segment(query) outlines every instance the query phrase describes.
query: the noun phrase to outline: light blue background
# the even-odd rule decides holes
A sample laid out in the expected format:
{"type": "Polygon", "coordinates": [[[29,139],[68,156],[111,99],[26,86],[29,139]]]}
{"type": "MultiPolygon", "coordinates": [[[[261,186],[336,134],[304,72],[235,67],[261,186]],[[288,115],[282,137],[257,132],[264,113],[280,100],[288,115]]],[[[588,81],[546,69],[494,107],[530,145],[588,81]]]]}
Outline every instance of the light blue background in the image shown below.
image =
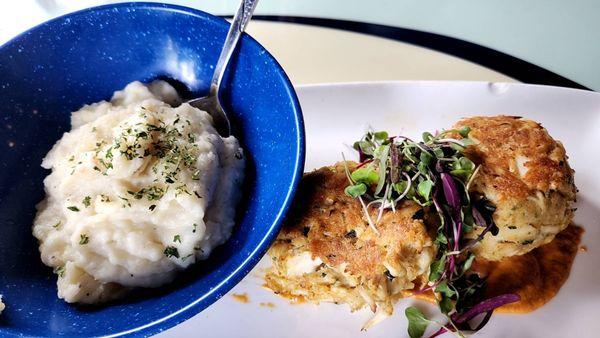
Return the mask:
{"type": "MultiPolygon", "coordinates": [[[[504,52],[543,67],[593,89],[600,90],[600,0],[394,0],[262,0],[257,7],[257,14],[284,15],[333,18],[383,24],[416,29],[456,37],[504,52]]],[[[220,1],[170,1],[206,10],[216,14],[232,14],[238,3],[238,0],[228,0],[220,1]]]]}
{"type": "MultiPolygon", "coordinates": [[[[593,89],[600,90],[600,0],[261,0],[257,9],[258,14],[300,16],[333,18],[382,24],[415,29],[459,38],[501,51],[545,68],[593,89]]],[[[16,1],[2,1],[0,5],[0,40],[4,41],[20,32],[54,16],[82,8],[118,1],[112,0],[20,0],[16,1]]],[[[168,2],[198,8],[219,15],[231,15],[238,6],[239,0],[162,0],[168,2]]]]}

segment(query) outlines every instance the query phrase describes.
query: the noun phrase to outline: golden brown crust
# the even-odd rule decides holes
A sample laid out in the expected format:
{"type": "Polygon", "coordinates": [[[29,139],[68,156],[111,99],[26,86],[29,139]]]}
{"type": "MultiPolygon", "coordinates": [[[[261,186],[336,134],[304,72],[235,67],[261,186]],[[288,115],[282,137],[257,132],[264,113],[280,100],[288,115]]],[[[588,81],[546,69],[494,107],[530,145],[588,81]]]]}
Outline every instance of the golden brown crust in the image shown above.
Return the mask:
{"type": "MultiPolygon", "coordinates": [[[[369,305],[374,312],[380,306],[389,314],[392,310],[392,296],[423,282],[435,250],[426,226],[417,213],[422,208],[413,202],[406,202],[399,205],[396,212],[386,211],[377,225],[378,233],[372,230],[365,219],[361,203],[343,193],[348,183],[342,162],[332,166],[321,168],[305,175],[302,180],[291,211],[276,242],[269,251],[274,266],[266,274],[266,286],[278,294],[296,301],[329,301],[348,303],[353,310],[369,305]],[[308,272],[298,273],[294,266],[301,265],[295,259],[305,254],[310,254],[313,262],[302,261],[310,267],[308,272]]],[[[372,218],[376,218],[376,210],[372,210],[372,218]]],[[[352,170],[356,163],[348,163],[352,170]]]]}
{"type": "MultiPolygon", "coordinates": [[[[429,238],[426,228],[421,219],[412,219],[413,215],[421,208],[417,204],[409,202],[399,206],[399,212],[386,212],[377,226],[379,234],[374,233],[365,220],[361,205],[357,199],[348,196],[343,192],[348,183],[344,170],[343,164],[339,163],[333,166],[321,168],[304,176],[296,200],[296,207],[292,211],[280,235],[283,239],[295,237],[306,234],[309,249],[313,257],[319,257],[325,264],[332,265],[347,264],[346,271],[369,278],[381,278],[386,270],[382,263],[386,257],[395,256],[399,259],[413,253],[409,247],[425,245],[429,238]],[[351,236],[351,231],[355,232],[356,236],[351,236]]],[[[376,218],[376,211],[372,210],[372,217],[376,218]]],[[[353,168],[356,163],[349,163],[353,168]]]]}
{"type": "MultiPolygon", "coordinates": [[[[527,253],[535,248],[548,243],[571,222],[573,217],[572,204],[575,200],[576,190],[573,179],[573,170],[569,167],[564,148],[561,143],[553,139],[539,123],[529,120],[511,116],[502,116],[486,117],[477,116],[460,120],[454,128],[467,126],[471,129],[469,136],[476,144],[467,147],[464,154],[480,166],[469,191],[484,196],[495,205],[494,220],[499,229],[498,235],[487,234],[484,238],[474,249],[476,254],[490,260],[500,260],[505,257],[527,253]]],[[[468,235],[472,237],[479,235],[479,230],[468,235]]]]}
{"type": "Polygon", "coordinates": [[[456,124],[455,128],[466,126],[472,128],[469,137],[475,140],[477,144],[467,149],[467,156],[482,165],[481,179],[492,182],[501,199],[507,198],[526,197],[536,190],[547,192],[551,190],[557,190],[569,199],[574,199],[576,189],[573,184],[573,170],[569,167],[564,147],[560,142],[554,140],[540,124],[531,120],[510,116],[483,117],[477,116],[463,119],[456,124]],[[519,173],[519,169],[515,161],[519,156],[528,160],[523,164],[527,171],[522,177],[519,173]]]}

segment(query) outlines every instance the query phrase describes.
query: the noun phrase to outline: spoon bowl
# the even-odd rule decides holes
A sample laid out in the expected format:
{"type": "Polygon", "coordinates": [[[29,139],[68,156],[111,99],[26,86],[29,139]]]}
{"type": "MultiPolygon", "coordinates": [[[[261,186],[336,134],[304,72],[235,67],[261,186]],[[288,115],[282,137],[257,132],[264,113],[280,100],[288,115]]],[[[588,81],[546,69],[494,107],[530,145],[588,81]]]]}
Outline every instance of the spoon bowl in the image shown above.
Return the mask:
{"type": "Polygon", "coordinates": [[[229,62],[236,48],[240,38],[251,18],[259,0],[242,0],[229,29],[225,42],[222,49],[211,81],[210,90],[208,96],[188,101],[190,105],[208,112],[212,116],[215,127],[222,137],[226,137],[230,135],[231,129],[229,120],[226,113],[221,104],[219,97],[219,91],[223,77],[229,62]]]}

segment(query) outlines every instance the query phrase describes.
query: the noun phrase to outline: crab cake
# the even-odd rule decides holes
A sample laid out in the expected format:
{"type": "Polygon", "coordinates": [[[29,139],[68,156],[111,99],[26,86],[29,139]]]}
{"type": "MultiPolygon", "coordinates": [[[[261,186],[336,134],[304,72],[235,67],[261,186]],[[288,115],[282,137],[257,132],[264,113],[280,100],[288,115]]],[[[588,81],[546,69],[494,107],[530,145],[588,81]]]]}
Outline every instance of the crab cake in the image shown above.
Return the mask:
{"type": "Polygon", "coordinates": [[[493,217],[499,231],[495,237],[489,232],[474,249],[476,254],[488,260],[499,260],[505,257],[524,254],[535,248],[552,241],[555,236],[569,225],[573,217],[576,188],[574,184],[573,171],[569,166],[563,145],[558,141],[554,140],[539,123],[518,117],[505,116],[475,117],[463,119],[456,124],[455,129],[467,126],[471,128],[469,136],[476,144],[467,147],[465,153],[472,161],[481,166],[470,187],[470,192],[482,195],[496,206],[493,217]]]}
{"type": "Polygon", "coordinates": [[[321,168],[304,176],[294,203],[295,207],[291,212],[278,238],[269,251],[273,264],[266,274],[266,286],[277,294],[296,301],[302,301],[347,303],[353,311],[368,305],[377,314],[366,326],[371,326],[393,312],[392,301],[402,296],[401,291],[424,285],[435,250],[425,223],[430,222],[419,205],[408,201],[399,205],[396,212],[386,211],[377,226],[378,234],[369,227],[359,201],[344,194],[344,189],[348,183],[342,163],[333,166],[321,168]]]}

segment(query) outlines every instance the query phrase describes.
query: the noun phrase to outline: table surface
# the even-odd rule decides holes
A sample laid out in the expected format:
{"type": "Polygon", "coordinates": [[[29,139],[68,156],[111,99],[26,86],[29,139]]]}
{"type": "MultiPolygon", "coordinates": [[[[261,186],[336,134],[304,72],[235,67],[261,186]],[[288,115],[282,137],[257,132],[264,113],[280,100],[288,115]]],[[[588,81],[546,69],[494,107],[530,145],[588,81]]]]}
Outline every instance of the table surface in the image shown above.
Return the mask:
{"type": "MultiPolygon", "coordinates": [[[[294,84],[308,84],[330,82],[398,80],[466,80],[512,82],[519,81],[585,87],[600,91],[600,1],[592,0],[469,1],[465,0],[441,1],[437,0],[330,0],[326,1],[308,0],[297,1],[261,0],[256,12],[263,20],[252,21],[247,31],[260,42],[279,60],[294,84]],[[305,18],[325,18],[329,20],[314,20],[305,18]],[[369,23],[359,26],[356,22],[369,23]]],[[[0,5],[0,44],[29,28],[49,19],[78,9],[117,1],[87,0],[21,0],[0,5]]],[[[201,9],[219,15],[230,15],[238,4],[237,0],[202,1],[189,0],[185,1],[162,1],[201,9]]],[[[165,338],[180,336],[198,329],[193,319],[162,334],[165,338]]],[[[232,302],[231,297],[226,297],[218,302],[232,302]]],[[[199,314],[196,318],[203,318],[209,314],[199,314]]]]}
{"type": "MultiPolygon", "coordinates": [[[[328,18],[336,26],[342,20],[384,25],[391,28],[402,27],[459,39],[446,41],[446,50],[461,40],[510,55],[555,73],[585,87],[600,90],[600,43],[600,0],[537,0],[523,1],[515,0],[493,1],[456,0],[450,1],[428,0],[330,0],[326,1],[310,0],[294,1],[262,0],[257,9],[257,15],[293,17],[328,18]]],[[[505,66],[502,59],[490,68],[489,55],[480,50],[456,51],[460,57],[450,57],[445,54],[413,46],[391,39],[375,38],[369,35],[317,30],[316,26],[276,24],[253,22],[248,30],[280,60],[294,82],[298,84],[304,83],[401,79],[436,79],[506,81],[519,76],[521,81],[573,86],[565,81],[551,81],[546,73],[532,78],[529,73],[540,71],[527,65],[505,66]],[[346,55],[343,63],[335,56],[346,55]],[[292,38],[303,43],[289,44],[292,38]],[[487,65],[490,70],[475,64],[487,65]]],[[[22,0],[4,3],[0,12],[0,44],[26,29],[53,17],[82,8],[117,1],[95,0],[22,0]]],[[[208,1],[183,0],[175,1],[162,1],[198,8],[219,15],[230,15],[237,5],[238,0],[208,1]]]]}

